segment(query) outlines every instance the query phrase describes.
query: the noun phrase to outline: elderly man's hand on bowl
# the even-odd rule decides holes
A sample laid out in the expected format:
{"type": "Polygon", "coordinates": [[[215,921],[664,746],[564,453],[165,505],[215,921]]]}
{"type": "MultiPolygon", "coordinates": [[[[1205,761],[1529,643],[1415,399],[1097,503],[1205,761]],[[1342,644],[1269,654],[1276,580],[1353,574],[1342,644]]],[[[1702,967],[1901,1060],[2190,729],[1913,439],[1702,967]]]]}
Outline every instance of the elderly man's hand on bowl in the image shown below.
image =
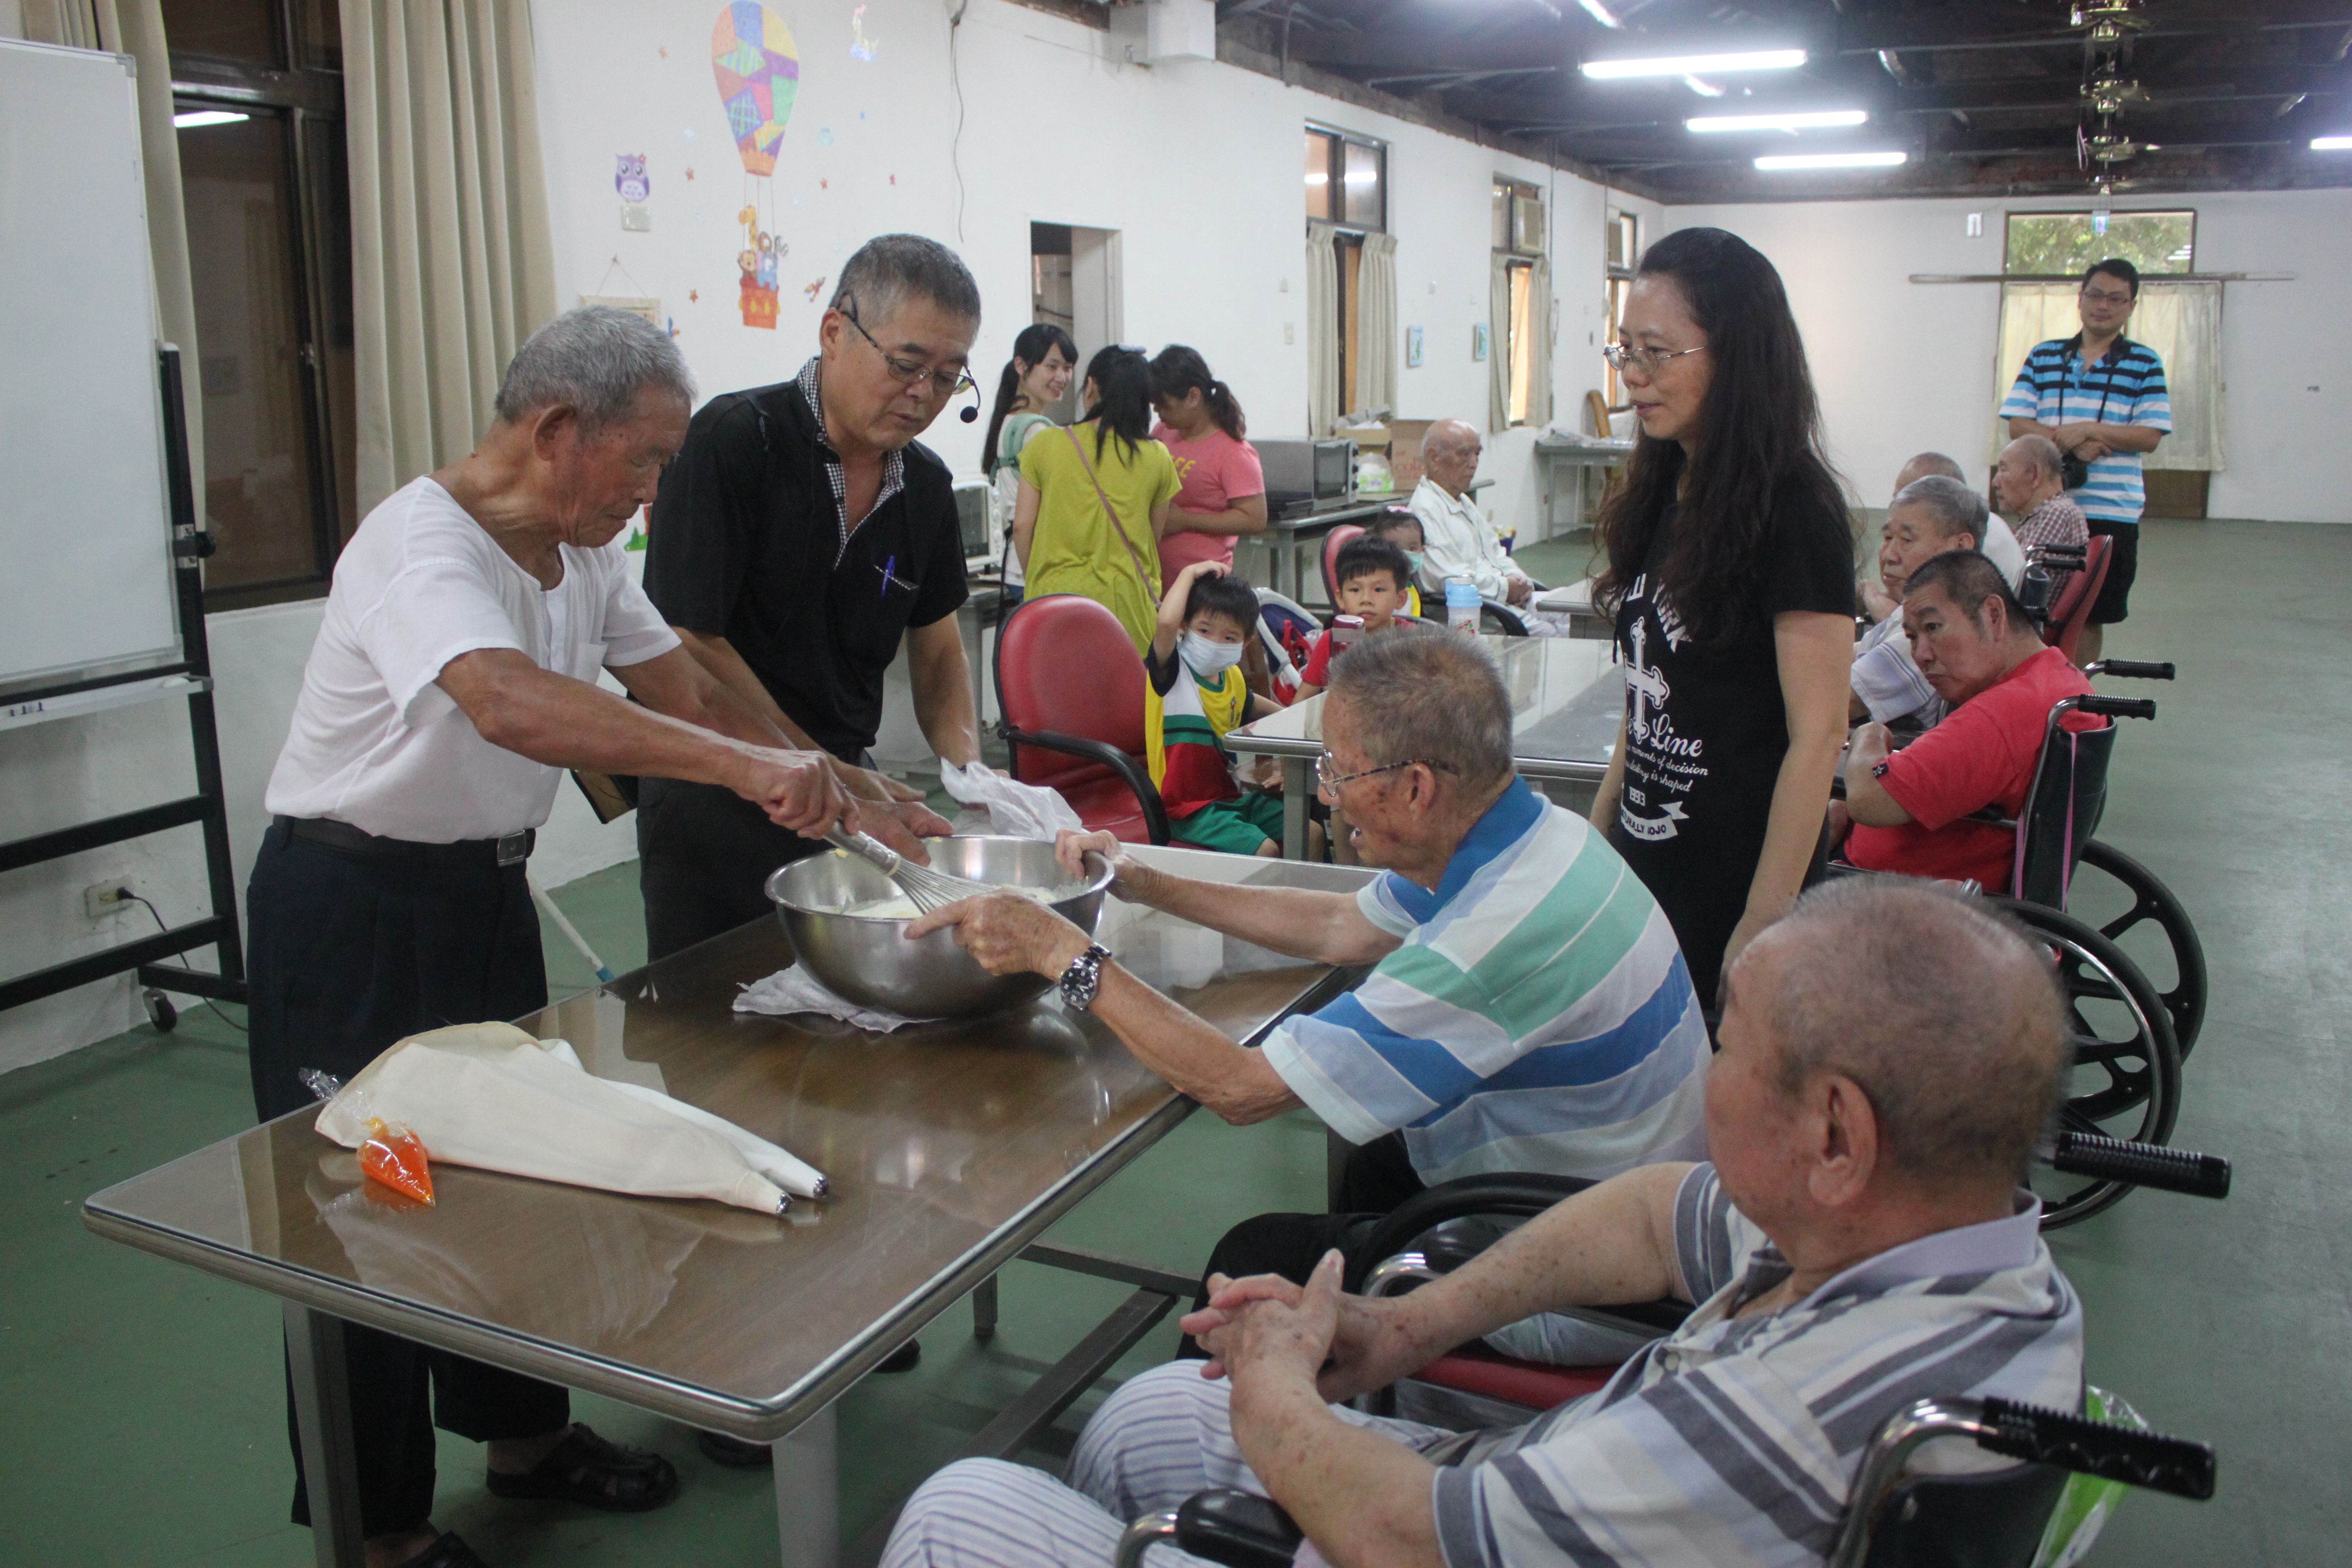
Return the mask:
{"type": "Polygon", "coordinates": [[[1147,901],[1139,882],[1150,870],[1127,855],[1127,845],[1107,831],[1086,832],[1064,829],[1056,836],[1055,858],[1064,871],[1076,879],[1089,877],[1085,857],[1090,852],[1099,854],[1113,870],[1114,879],[1107,890],[1122,900],[1130,903],[1147,901]]]}
{"type": "Polygon", "coordinates": [[[1031,973],[1057,980],[1093,942],[1086,931],[1034,899],[1018,892],[1000,889],[933,910],[908,923],[904,933],[910,940],[946,927],[954,927],[956,941],[992,976],[1031,973]]]}

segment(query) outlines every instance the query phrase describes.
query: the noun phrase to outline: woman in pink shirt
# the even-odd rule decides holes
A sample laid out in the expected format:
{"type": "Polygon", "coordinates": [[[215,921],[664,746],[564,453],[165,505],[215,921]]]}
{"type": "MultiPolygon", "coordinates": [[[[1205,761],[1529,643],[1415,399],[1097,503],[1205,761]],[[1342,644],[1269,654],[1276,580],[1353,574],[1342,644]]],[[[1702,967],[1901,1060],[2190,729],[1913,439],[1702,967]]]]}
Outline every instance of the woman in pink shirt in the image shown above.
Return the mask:
{"type": "Polygon", "coordinates": [[[1150,363],[1150,393],[1160,422],[1151,434],[1170,450],[1181,482],[1160,547],[1162,568],[1170,582],[1187,566],[1205,560],[1231,568],[1237,536],[1263,534],[1268,522],[1259,457],[1244,438],[1244,412],[1225,384],[1213,377],[1202,356],[1189,346],[1171,344],[1150,363]]]}

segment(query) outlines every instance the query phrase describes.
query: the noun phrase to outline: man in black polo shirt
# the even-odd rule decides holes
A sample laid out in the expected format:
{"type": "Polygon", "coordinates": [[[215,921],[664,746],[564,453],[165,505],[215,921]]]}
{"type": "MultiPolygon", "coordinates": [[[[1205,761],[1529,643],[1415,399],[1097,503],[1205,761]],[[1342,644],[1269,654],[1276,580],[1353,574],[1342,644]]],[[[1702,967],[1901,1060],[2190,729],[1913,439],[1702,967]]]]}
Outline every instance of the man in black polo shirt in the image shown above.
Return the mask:
{"type": "MultiPolygon", "coordinates": [[[[820,349],[792,381],[716,397],[698,413],[652,506],[646,578],[647,595],[704,667],[793,737],[832,754],[868,831],[920,858],[915,836],[950,830],[913,791],[871,771],[868,752],[881,721],[885,671],[906,641],[918,722],[940,758],[963,765],[979,761],[977,718],[955,613],[968,595],[950,469],[915,439],[970,382],[964,372],[981,317],[977,284],[953,251],[920,236],[891,235],[870,240],[849,259],[820,328],[820,349]]],[[[649,957],[657,958],[767,914],[763,881],[777,866],[824,847],[780,827],[722,788],[649,777],[640,784],[638,838],[649,957]]]]}

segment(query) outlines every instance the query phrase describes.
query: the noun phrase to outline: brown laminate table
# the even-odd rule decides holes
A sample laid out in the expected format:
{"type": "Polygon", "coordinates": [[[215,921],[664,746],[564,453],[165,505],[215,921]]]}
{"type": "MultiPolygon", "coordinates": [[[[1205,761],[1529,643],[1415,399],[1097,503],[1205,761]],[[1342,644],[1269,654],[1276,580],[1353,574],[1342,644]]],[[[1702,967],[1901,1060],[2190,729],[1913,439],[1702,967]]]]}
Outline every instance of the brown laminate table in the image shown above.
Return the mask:
{"type": "MultiPolygon", "coordinates": [[[[308,1110],[259,1126],[95,1194],[83,1211],[92,1231],[282,1297],[320,1564],[344,1568],[362,1563],[341,1341],[344,1321],[362,1323],[744,1438],[774,1443],[782,1557],[789,1568],[814,1568],[839,1556],[832,1402],[953,1301],[974,1291],[975,1329],[992,1328],[995,1270],[1019,1256],[1134,1283],[1136,1295],[986,1431],[971,1451],[1009,1452],[1067,1405],[1192,1287],[1189,1278],[1034,1242],[1043,1230],[1185,1118],[1194,1106],[1136,1061],[1100,1022],[1045,1001],[992,1018],[871,1034],[817,1016],[774,1018],[732,1013],[737,989],[792,962],[779,924],[761,921],[518,1021],[535,1035],[568,1038],[592,1073],[655,1086],[774,1141],[827,1173],[830,1194],[774,1218],[708,1203],[635,1198],[447,1165],[436,1170],[436,1207],[410,1205],[361,1182],[355,1157],[314,1131],[308,1110]]],[[[1157,913],[1107,900],[1099,934],[1123,964],[1246,1044],[1344,987],[1348,973],[1291,960],[1157,913]]],[[[1239,883],[1353,889],[1365,872],[1171,849],[1139,852],[1186,875],[1239,883]]]]}

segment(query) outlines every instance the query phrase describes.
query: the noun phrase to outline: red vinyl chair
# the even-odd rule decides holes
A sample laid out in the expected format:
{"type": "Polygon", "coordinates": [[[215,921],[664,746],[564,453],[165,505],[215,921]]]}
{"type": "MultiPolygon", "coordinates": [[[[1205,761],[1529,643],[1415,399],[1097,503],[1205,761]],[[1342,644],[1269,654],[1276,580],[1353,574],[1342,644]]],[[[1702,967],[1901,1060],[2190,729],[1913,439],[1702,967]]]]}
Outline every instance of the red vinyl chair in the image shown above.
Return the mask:
{"type": "Polygon", "coordinates": [[[1325,538],[1320,559],[1321,574],[1328,602],[1336,609],[1338,603],[1338,586],[1336,577],[1336,564],[1339,552],[1348,543],[1364,533],[1365,530],[1359,525],[1342,524],[1332,529],[1325,538]]]}
{"type": "Polygon", "coordinates": [[[2098,597],[2111,563],[2113,542],[2111,536],[2095,535],[2089,539],[2083,569],[2074,572],[2057,597],[2042,627],[2044,643],[2058,647],[2070,662],[2076,662],[2076,650],[2089,613],[2098,597]]]}
{"type": "Polygon", "coordinates": [[[1108,831],[1125,842],[1169,843],[1169,819],[1148,770],[1143,665],[1125,628],[1107,607],[1079,595],[1050,595],[1025,600],[1004,620],[994,647],[993,678],[1014,780],[1057,790],[1088,829],[1108,831]]]}

